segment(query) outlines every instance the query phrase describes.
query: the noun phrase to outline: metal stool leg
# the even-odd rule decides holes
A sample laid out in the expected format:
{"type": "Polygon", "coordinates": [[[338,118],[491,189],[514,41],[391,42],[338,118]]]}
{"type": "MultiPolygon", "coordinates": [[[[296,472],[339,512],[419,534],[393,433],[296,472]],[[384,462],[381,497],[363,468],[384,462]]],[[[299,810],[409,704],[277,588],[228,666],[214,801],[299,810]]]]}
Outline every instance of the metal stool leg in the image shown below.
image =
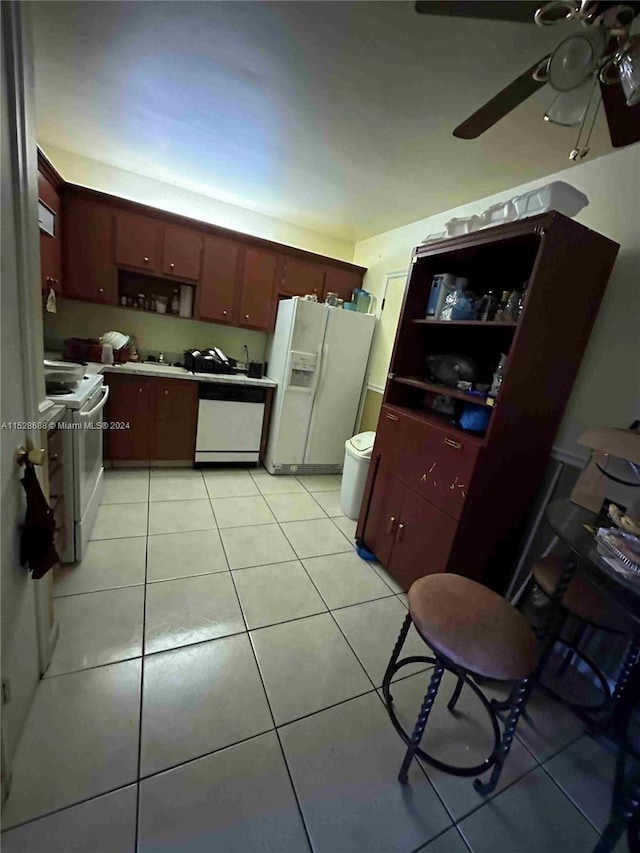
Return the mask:
{"type": "Polygon", "coordinates": [[[637,838],[638,822],[640,815],[640,772],[636,773],[630,783],[628,793],[624,797],[622,791],[625,785],[624,772],[624,758],[619,758],[616,783],[614,788],[613,803],[611,816],[599,842],[594,849],[594,853],[611,853],[627,828],[629,836],[628,840],[631,853],[637,853],[639,847],[637,838]]]}
{"type": "Polygon", "coordinates": [[[455,688],[450,700],[449,701],[447,707],[450,712],[453,712],[460,696],[464,684],[464,680],[462,676],[458,675],[458,680],[455,688]]]}
{"type": "Polygon", "coordinates": [[[419,745],[425,729],[431,709],[435,700],[444,670],[444,667],[438,662],[435,667],[411,738],[411,743],[408,748],[402,765],[399,774],[398,779],[402,784],[406,784],[408,780],[408,771],[415,754],[416,749],[419,745]]]}
{"type": "Polygon", "coordinates": [[[632,640],[624,660],[620,674],[618,678],[612,699],[614,708],[622,696],[638,659],[640,652],[640,635],[635,635],[632,640]]]}
{"type": "Polygon", "coordinates": [[[525,678],[516,683],[512,696],[512,705],[502,738],[498,748],[496,760],[489,780],[486,784],[479,779],[474,780],[474,789],[484,796],[493,792],[498,783],[504,763],[509,753],[520,715],[523,711],[531,689],[531,678],[525,678]]]}
{"type": "Polygon", "coordinates": [[[387,666],[383,680],[383,688],[388,689],[388,685],[393,674],[393,671],[405,641],[412,622],[411,615],[407,614],[403,623],[397,640],[392,653],[391,657],[387,666]]]}

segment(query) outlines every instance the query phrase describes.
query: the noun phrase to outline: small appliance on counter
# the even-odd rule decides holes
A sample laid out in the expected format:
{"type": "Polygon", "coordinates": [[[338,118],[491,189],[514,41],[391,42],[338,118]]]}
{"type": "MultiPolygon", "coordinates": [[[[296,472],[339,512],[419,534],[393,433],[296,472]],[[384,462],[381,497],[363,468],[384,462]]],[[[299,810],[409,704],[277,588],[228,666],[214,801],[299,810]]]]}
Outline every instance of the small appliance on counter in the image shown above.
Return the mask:
{"type": "Polygon", "coordinates": [[[79,363],[96,362],[103,362],[103,351],[105,346],[110,347],[113,353],[113,363],[126,363],[129,359],[129,346],[130,338],[117,332],[108,332],[99,339],[68,338],[64,340],[62,360],[79,363]]]}
{"type": "Polygon", "coordinates": [[[236,374],[240,372],[237,368],[237,360],[227,357],[218,347],[208,349],[192,349],[184,352],[184,365],[186,369],[194,373],[236,374]]]}

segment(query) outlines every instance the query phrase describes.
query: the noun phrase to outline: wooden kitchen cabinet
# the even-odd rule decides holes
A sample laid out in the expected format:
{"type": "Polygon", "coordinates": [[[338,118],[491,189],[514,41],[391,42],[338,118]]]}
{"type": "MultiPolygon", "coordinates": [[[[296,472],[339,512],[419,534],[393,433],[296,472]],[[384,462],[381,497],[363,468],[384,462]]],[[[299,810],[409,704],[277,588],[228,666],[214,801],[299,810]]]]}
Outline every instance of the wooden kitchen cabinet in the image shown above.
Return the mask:
{"type": "Polygon", "coordinates": [[[274,300],[277,276],[281,273],[282,268],[277,255],[256,248],[246,248],[245,253],[241,287],[240,311],[237,325],[264,331],[268,330],[272,325],[275,317],[274,300]]]}
{"type": "Polygon", "coordinates": [[[241,244],[232,241],[206,236],[204,242],[202,272],[200,280],[197,313],[198,319],[236,325],[237,321],[236,297],[241,283],[240,274],[241,244]]]}
{"type": "Polygon", "coordinates": [[[362,283],[364,271],[360,272],[332,267],[327,267],[324,282],[324,294],[330,292],[334,292],[346,302],[350,302],[352,298],[352,290],[362,287],[362,283]]]}
{"type": "Polygon", "coordinates": [[[104,379],[109,388],[109,396],[105,408],[106,421],[112,424],[122,424],[123,428],[110,428],[105,434],[105,458],[111,461],[146,461],[151,459],[152,438],[155,427],[153,415],[153,379],[146,377],[127,374],[118,374],[107,372],[104,379]]]}
{"type": "Polygon", "coordinates": [[[39,232],[40,246],[41,289],[47,293],[51,287],[60,296],[62,292],[61,255],[62,228],[61,203],[60,196],[56,188],[43,173],[38,171],[38,190],[39,202],[46,207],[52,216],[46,219],[53,219],[53,235],[41,227],[39,232]]]}
{"type": "Polygon", "coordinates": [[[286,297],[299,296],[315,293],[320,301],[324,298],[325,267],[295,258],[286,258],[283,283],[279,288],[279,294],[286,297]]]}
{"type": "Polygon", "coordinates": [[[110,207],[81,197],[70,195],[63,198],[64,236],[64,297],[114,305],[118,304],[117,279],[117,270],[113,261],[113,212],[110,207]]]}
{"type": "Polygon", "coordinates": [[[198,383],[191,380],[154,378],[151,382],[155,413],[152,433],[151,460],[183,460],[194,461],[198,407],[198,383]]]}
{"type": "Polygon", "coordinates": [[[160,223],[154,219],[126,212],[116,212],[115,264],[146,270],[151,273],[157,272],[160,267],[160,223]]]}
{"type": "Polygon", "coordinates": [[[197,281],[199,277],[202,246],[202,235],[196,231],[176,226],[167,225],[163,229],[163,252],[162,273],[168,276],[197,281]]]}
{"type": "Polygon", "coordinates": [[[364,269],[325,257],[149,207],[64,182],[60,179],[62,203],[63,263],[64,295],[76,299],[109,304],[120,304],[119,296],[135,295],[139,292],[164,294],[164,289],[180,282],[195,286],[194,318],[262,331],[273,329],[279,298],[315,292],[321,301],[329,289],[349,301],[352,288],[361,285],[364,269]],[[68,293],[66,278],[69,270],[72,277],[68,293]]]}
{"type": "Polygon", "coordinates": [[[406,590],[414,580],[429,572],[446,571],[468,576],[503,592],[515,568],[525,524],[545,472],[553,445],[619,247],[616,243],[555,211],[415,248],[397,332],[355,538],[372,551],[406,590]],[[469,279],[470,289],[482,296],[489,290],[526,289],[522,312],[514,321],[444,320],[426,316],[433,276],[444,272],[469,279]],[[496,399],[471,397],[454,385],[446,385],[427,374],[427,358],[445,354],[464,355],[473,362],[477,383],[489,384],[503,353],[508,357],[502,383],[496,399]],[[484,416],[475,423],[477,435],[468,432],[466,418],[471,414],[484,416]],[[391,516],[400,518],[392,538],[385,533],[391,516]],[[449,411],[443,414],[442,398],[449,400],[449,411]]]}
{"type": "Polygon", "coordinates": [[[109,386],[109,398],[106,405],[106,421],[129,425],[120,429],[112,428],[106,433],[105,456],[109,461],[192,461],[194,457],[198,404],[198,383],[190,380],[140,376],[107,372],[104,379],[109,386]]]}

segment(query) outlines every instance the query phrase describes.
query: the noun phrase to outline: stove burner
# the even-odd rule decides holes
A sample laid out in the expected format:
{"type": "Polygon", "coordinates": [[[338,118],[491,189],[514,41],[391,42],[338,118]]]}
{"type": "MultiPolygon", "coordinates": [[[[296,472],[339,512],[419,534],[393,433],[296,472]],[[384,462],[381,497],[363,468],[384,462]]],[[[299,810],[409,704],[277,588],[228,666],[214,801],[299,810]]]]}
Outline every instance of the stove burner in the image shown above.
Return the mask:
{"type": "Polygon", "coordinates": [[[51,383],[52,384],[46,383],[46,394],[49,396],[66,396],[71,395],[75,393],[63,384],[51,383]]]}

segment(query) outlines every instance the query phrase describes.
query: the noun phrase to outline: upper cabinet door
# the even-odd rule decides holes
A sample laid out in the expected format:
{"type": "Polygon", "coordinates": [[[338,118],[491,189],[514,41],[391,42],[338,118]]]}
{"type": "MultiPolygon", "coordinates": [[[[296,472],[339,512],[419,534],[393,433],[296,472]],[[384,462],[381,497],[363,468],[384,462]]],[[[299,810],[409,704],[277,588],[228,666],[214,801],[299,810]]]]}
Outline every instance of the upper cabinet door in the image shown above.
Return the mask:
{"type": "Polygon", "coordinates": [[[59,295],[61,291],[61,234],[60,197],[54,186],[39,171],[38,176],[38,188],[39,202],[47,209],[42,211],[46,216],[47,221],[44,228],[40,227],[40,246],[41,286],[42,290],[47,291],[52,287],[59,295]]]}
{"type": "Polygon", "coordinates": [[[351,301],[352,293],[353,290],[362,286],[362,282],[363,274],[354,271],[336,268],[328,267],[327,266],[324,285],[325,289],[325,296],[329,292],[334,292],[338,294],[338,297],[347,302],[351,301]]]}
{"type": "Polygon", "coordinates": [[[282,285],[279,289],[279,293],[286,296],[302,296],[315,293],[321,301],[324,293],[325,267],[293,258],[287,258],[286,262],[284,280],[282,285]]]}
{"type": "Polygon", "coordinates": [[[260,249],[246,248],[245,255],[240,306],[239,325],[262,330],[268,330],[272,324],[273,316],[274,295],[277,291],[275,284],[277,274],[282,270],[279,257],[269,252],[260,249]]]}
{"type": "Polygon", "coordinates": [[[115,256],[116,264],[148,270],[155,273],[159,267],[159,240],[160,224],[152,219],[128,213],[118,212],[116,216],[116,252],[115,256]]]}
{"type": "Polygon", "coordinates": [[[166,275],[197,281],[199,277],[202,242],[201,234],[190,229],[174,226],[164,226],[164,235],[162,272],[166,275]]]}
{"type": "Polygon", "coordinates": [[[235,307],[235,299],[239,283],[240,244],[226,240],[205,236],[202,272],[199,289],[198,318],[223,323],[237,323],[237,314],[235,307]]]}
{"type": "Polygon", "coordinates": [[[113,211],[111,207],[81,198],[66,196],[64,200],[64,216],[65,226],[64,235],[65,257],[64,290],[65,296],[114,305],[118,303],[117,282],[117,270],[113,260],[113,211]]]}

